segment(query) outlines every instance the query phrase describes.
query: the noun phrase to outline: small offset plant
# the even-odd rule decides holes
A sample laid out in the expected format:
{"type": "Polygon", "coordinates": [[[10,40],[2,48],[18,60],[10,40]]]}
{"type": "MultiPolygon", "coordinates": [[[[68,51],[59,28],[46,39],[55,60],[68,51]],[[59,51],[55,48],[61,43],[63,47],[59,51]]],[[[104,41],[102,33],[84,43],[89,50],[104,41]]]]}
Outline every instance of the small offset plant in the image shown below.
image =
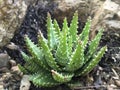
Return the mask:
{"type": "Polygon", "coordinates": [[[33,83],[34,85],[42,87],[49,87],[59,85],[65,83],[63,84],[67,84],[70,83],[73,79],[74,77],[83,76],[87,75],[98,63],[105,52],[106,48],[106,46],[105,46],[100,49],[98,49],[99,41],[100,41],[103,30],[99,30],[98,34],[97,34],[93,40],[89,41],[90,23],[91,23],[90,20],[88,20],[81,34],[78,35],[77,33],[78,25],[78,14],[76,11],[71,22],[69,26],[68,25],[66,17],[64,20],[62,29],[61,30],[56,20],[54,20],[52,21],[50,14],[48,14],[47,21],[47,39],[45,38],[44,37],[41,32],[39,32],[38,39],[38,44],[34,44],[29,38],[28,36],[25,36],[25,40],[28,50],[29,51],[31,55],[27,55],[26,53],[22,52],[21,53],[23,57],[26,62],[24,66],[19,65],[19,67],[23,73],[28,74],[30,75],[30,79],[33,83]]]}

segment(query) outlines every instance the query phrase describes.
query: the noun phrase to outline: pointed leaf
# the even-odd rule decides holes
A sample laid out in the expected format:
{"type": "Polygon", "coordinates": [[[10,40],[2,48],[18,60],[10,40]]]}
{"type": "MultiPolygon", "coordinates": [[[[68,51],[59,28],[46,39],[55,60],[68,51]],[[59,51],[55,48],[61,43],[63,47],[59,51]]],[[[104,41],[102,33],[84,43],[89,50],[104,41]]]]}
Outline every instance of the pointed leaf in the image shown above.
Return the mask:
{"type": "Polygon", "coordinates": [[[89,73],[98,63],[101,59],[103,55],[104,54],[106,49],[107,49],[106,45],[105,47],[101,48],[99,52],[98,52],[96,56],[95,54],[92,60],[91,60],[87,63],[79,70],[77,71],[75,75],[78,76],[84,75],[83,76],[89,73]]]}
{"type": "Polygon", "coordinates": [[[68,30],[69,30],[68,25],[67,18],[64,18],[63,26],[62,30],[62,34],[65,34],[67,38],[68,30]]]}
{"type": "Polygon", "coordinates": [[[84,28],[81,34],[80,35],[80,40],[84,41],[83,42],[83,46],[85,47],[88,42],[89,38],[90,27],[91,25],[91,21],[88,19],[84,28]]]}
{"type": "Polygon", "coordinates": [[[60,69],[56,62],[54,57],[53,57],[52,53],[49,48],[46,42],[45,43],[45,39],[42,34],[43,33],[39,33],[39,43],[42,43],[40,44],[42,49],[43,49],[43,53],[45,54],[46,61],[48,65],[52,68],[56,70],[60,70],[60,69]]]}
{"type": "Polygon", "coordinates": [[[21,71],[26,74],[27,73],[29,72],[23,67],[25,66],[21,66],[19,63],[18,66],[20,70],[21,71]]]}
{"type": "Polygon", "coordinates": [[[33,57],[42,58],[43,56],[43,54],[40,48],[38,47],[36,46],[38,45],[36,45],[31,41],[27,35],[25,37],[25,41],[28,49],[31,54],[33,57]]]}
{"type": "Polygon", "coordinates": [[[85,57],[85,63],[88,61],[95,52],[99,44],[102,34],[103,30],[99,30],[98,34],[96,35],[94,39],[90,42],[88,49],[88,51],[85,57]]]}
{"type": "Polygon", "coordinates": [[[68,56],[67,43],[67,37],[68,29],[66,17],[64,20],[62,32],[59,45],[58,46],[56,53],[56,59],[57,63],[63,66],[67,64],[66,63],[68,62],[68,56]]]}
{"type": "Polygon", "coordinates": [[[31,76],[30,79],[33,83],[35,85],[39,87],[50,87],[55,86],[60,84],[62,83],[57,82],[53,79],[51,74],[48,72],[43,71],[38,73],[37,73],[31,76]]]}
{"type": "MultiPolygon", "coordinates": [[[[57,32],[59,31],[55,30],[54,25],[52,22],[52,20],[50,14],[48,13],[47,21],[47,25],[48,35],[47,33],[48,39],[48,45],[50,48],[51,49],[55,49],[58,43],[58,40],[59,38],[57,34],[59,33],[57,32]]],[[[57,25],[56,28],[58,28],[57,25]]]]}
{"type": "Polygon", "coordinates": [[[75,13],[71,22],[70,27],[70,34],[72,37],[72,41],[75,42],[76,42],[77,38],[77,34],[78,24],[78,12],[75,12],[75,13]]]}
{"type": "Polygon", "coordinates": [[[43,54],[42,48],[41,50],[38,46],[37,48],[37,45],[34,44],[28,37],[29,36],[25,36],[25,40],[28,48],[31,54],[34,59],[34,62],[38,63],[40,66],[46,69],[48,69],[48,65],[47,64],[43,59],[44,59],[43,54]]]}
{"type": "Polygon", "coordinates": [[[56,31],[58,36],[60,36],[60,28],[57,21],[54,19],[54,25],[55,31],[56,31]]]}
{"type": "Polygon", "coordinates": [[[30,73],[28,74],[32,74],[36,73],[41,70],[48,70],[49,72],[49,69],[48,68],[44,68],[39,65],[39,63],[36,63],[34,59],[31,59],[29,62],[25,63],[24,68],[25,66],[25,69],[30,73]]]}
{"type": "Polygon", "coordinates": [[[84,50],[82,43],[83,42],[78,42],[77,48],[76,49],[73,53],[71,57],[69,62],[68,63],[65,68],[66,71],[74,71],[78,69],[83,65],[84,61],[84,52],[83,54],[84,50]]]}
{"type": "Polygon", "coordinates": [[[64,72],[60,73],[56,71],[52,70],[51,73],[52,71],[52,75],[55,81],[56,80],[58,82],[62,83],[69,82],[72,78],[74,75],[74,73],[62,73],[64,72]]]}
{"type": "Polygon", "coordinates": [[[21,54],[23,58],[27,63],[31,57],[27,55],[27,54],[22,51],[21,50],[21,54]]]}

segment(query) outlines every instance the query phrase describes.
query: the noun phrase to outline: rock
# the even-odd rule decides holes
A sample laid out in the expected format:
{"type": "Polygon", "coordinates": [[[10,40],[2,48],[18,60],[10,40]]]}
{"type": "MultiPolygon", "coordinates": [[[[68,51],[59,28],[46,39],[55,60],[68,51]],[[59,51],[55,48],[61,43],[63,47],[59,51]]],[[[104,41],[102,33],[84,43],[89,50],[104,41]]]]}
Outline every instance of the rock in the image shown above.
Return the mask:
{"type": "Polygon", "coordinates": [[[22,78],[21,75],[17,74],[19,73],[8,72],[4,74],[3,75],[2,77],[3,81],[3,85],[5,90],[19,90],[21,78],[22,78]]]}
{"type": "Polygon", "coordinates": [[[29,90],[30,89],[30,85],[31,85],[29,80],[29,76],[28,75],[24,75],[21,81],[20,90],[29,90]]]}
{"type": "Polygon", "coordinates": [[[9,62],[12,67],[15,66],[16,66],[16,64],[15,60],[9,60],[9,62]]]}
{"type": "Polygon", "coordinates": [[[107,27],[108,27],[113,30],[116,29],[118,29],[116,30],[120,29],[120,21],[116,20],[104,20],[105,23],[107,27]]]}
{"type": "Polygon", "coordinates": [[[114,80],[116,85],[119,87],[120,87],[120,80],[114,80]]]}
{"type": "Polygon", "coordinates": [[[92,26],[91,31],[92,29],[91,34],[91,39],[93,39],[96,33],[96,31],[100,29],[100,28],[104,28],[104,30],[109,32],[109,28],[111,30],[116,30],[116,34],[117,32],[120,27],[119,24],[120,26],[119,21],[120,23],[120,16],[119,12],[120,8],[120,4],[118,4],[110,0],[106,0],[99,8],[95,13],[93,18],[92,19],[92,26]]]}
{"type": "Polygon", "coordinates": [[[14,33],[20,25],[24,17],[27,7],[24,2],[25,1],[17,0],[12,1],[14,0],[0,0],[0,47],[1,47],[8,43],[12,37],[13,37],[14,33]]]}
{"type": "Polygon", "coordinates": [[[101,5],[104,5],[102,4],[106,1],[104,0],[93,0],[89,1],[88,5],[89,3],[89,13],[90,17],[94,17],[95,13],[97,12],[101,5]]]}
{"type": "Polygon", "coordinates": [[[11,69],[12,72],[21,73],[21,72],[18,66],[16,65],[17,66],[13,66],[11,69]]]}
{"type": "Polygon", "coordinates": [[[15,69],[13,68],[17,66],[15,61],[11,59],[9,55],[6,53],[0,53],[0,72],[6,72],[10,70],[11,69],[13,69],[13,71],[17,70],[16,71],[19,69],[15,69]]]}
{"type": "Polygon", "coordinates": [[[15,50],[19,49],[19,47],[13,43],[11,41],[11,43],[6,45],[6,47],[10,49],[15,50]]]}
{"type": "Polygon", "coordinates": [[[4,90],[3,85],[0,85],[0,90],[4,90]]]}
{"type": "Polygon", "coordinates": [[[54,0],[54,2],[58,5],[56,9],[55,10],[54,15],[55,13],[55,19],[56,17],[58,21],[63,21],[64,16],[65,17],[69,18],[68,19],[69,22],[71,18],[76,10],[78,11],[79,15],[80,18],[82,22],[85,22],[87,17],[88,17],[89,11],[89,6],[88,1],[90,0],[76,0],[78,1],[74,0],[54,0]]]}
{"type": "Polygon", "coordinates": [[[9,59],[10,59],[8,55],[8,54],[1,53],[0,56],[0,72],[6,72],[8,70],[9,64],[9,59]]]}
{"type": "Polygon", "coordinates": [[[1,76],[0,77],[0,90],[4,90],[3,86],[3,82],[1,76]]]}

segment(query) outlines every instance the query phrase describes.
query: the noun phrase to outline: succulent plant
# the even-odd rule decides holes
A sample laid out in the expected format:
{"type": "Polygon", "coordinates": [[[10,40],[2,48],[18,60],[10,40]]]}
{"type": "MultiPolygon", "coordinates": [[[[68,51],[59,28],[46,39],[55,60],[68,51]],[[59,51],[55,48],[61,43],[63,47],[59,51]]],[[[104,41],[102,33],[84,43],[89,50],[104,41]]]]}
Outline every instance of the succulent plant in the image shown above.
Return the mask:
{"type": "Polygon", "coordinates": [[[56,20],[54,20],[52,21],[50,14],[48,14],[47,21],[47,39],[45,38],[44,37],[41,32],[39,32],[38,37],[38,44],[34,44],[34,42],[32,42],[28,36],[25,36],[25,40],[27,48],[30,53],[30,55],[28,55],[25,53],[21,51],[21,53],[23,57],[26,62],[24,66],[19,65],[20,70],[24,73],[30,75],[30,79],[33,83],[34,85],[42,87],[49,87],[59,85],[65,83],[71,82],[74,76],[75,77],[87,75],[98,63],[105,52],[106,48],[106,46],[103,47],[98,49],[99,41],[100,41],[103,30],[100,30],[94,39],[90,41],[89,38],[90,27],[91,21],[89,20],[87,20],[86,24],[81,34],[78,34],[78,30],[77,32],[78,26],[78,14],[76,11],[75,13],[72,20],[70,25],[68,27],[67,19],[65,18],[64,20],[62,29],[61,30],[56,20]]]}

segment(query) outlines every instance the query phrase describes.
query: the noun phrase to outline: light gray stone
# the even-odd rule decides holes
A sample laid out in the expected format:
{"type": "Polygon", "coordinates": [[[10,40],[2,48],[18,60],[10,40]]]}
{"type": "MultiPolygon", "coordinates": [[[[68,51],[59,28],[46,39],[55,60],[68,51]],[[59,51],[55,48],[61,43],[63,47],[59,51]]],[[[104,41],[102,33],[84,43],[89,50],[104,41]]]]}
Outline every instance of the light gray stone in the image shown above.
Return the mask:
{"type": "Polygon", "coordinates": [[[2,53],[0,53],[0,72],[4,72],[8,71],[10,66],[9,62],[10,56],[9,58],[8,54],[2,53]]]}
{"type": "Polygon", "coordinates": [[[54,0],[55,4],[56,2],[58,6],[54,13],[55,13],[55,19],[56,17],[58,21],[62,21],[64,17],[67,17],[70,22],[70,19],[73,15],[76,10],[78,11],[80,19],[81,19],[81,21],[85,22],[87,17],[89,13],[89,6],[88,1],[90,0],[76,0],[78,1],[74,0],[54,0]]]}
{"type": "Polygon", "coordinates": [[[2,67],[6,67],[8,64],[10,58],[9,57],[7,54],[1,53],[0,56],[0,69],[2,67]]]}
{"type": "Polygon", "coordinates": [[[0,47],[8,43],[12,37],[13,37],[14,33],[20,25],[24,17],[27,7],[24,2],[23,0],[0,0],[0,47]]]}
{"type": "Polygon", "coordinates": [[[29,78],[31,76],[26,75],[25,74],[22,78],[20,86],[20,90],[29,90],[30,88],[30,84],[31,86],[29,78]]]}
{"type": "Polygon", "coordinates": [[[107,27],[111,28],[112,30],[116,29],[116,30],[120,29],[120,21],[116,20],[104,20],[105,23],[107,27]]]}
{"type": "Polygon", "coordinates": [[[118,30],[120,26],[119,27],[120,23],[119,25],[120,19],[120,13],[119,12],[120,8],[120,4],[118,4],[110,0],[106,0],[99,8],[97,11],[98,12],[95,12],[93,19],[92,17],[92,22],[91,35],[91,39],[93,39],[96,34],[95,32],[99,30],[100,28],[104,28],[104,30],[110,32],[107,30],[111,29],[109,30],[116,30],[116,34],[117,33],[117,29],[118,30]]]}

